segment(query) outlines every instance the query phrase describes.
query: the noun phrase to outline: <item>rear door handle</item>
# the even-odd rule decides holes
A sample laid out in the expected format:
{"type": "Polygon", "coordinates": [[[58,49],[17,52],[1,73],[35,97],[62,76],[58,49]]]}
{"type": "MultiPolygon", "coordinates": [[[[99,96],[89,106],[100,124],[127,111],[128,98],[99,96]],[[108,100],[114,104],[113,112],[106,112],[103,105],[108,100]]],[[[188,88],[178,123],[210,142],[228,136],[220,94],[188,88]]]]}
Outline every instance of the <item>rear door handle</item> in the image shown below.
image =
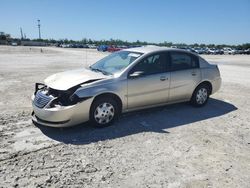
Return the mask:
{"type": "Polygon", "coordinates": [[[196,76],[198,74],[196,72],[192,72],[192,76],[196,76]]]}
{"type": "Polygon", "coordinates": [[[168,80],[169,79],[165,76],[161,76],[160,79],[162,81],[168,80]]]}

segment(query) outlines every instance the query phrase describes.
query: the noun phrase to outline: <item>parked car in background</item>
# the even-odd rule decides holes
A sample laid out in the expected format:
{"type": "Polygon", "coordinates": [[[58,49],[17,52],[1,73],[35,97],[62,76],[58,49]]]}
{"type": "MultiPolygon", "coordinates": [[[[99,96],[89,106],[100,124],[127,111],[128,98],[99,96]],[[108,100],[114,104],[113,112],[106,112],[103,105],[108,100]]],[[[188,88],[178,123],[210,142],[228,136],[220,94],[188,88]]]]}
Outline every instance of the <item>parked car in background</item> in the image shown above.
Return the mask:
{"type": "Polygon", "coordinates": [[[246,51],[245,49],[243,53],[249,55],[250,53],[250,49],[246,49],[246,51]]]}
{"type": "Polygon", "coordinates": [[[12,42],[11,45],[12,46],[16,46],[19,45],[15,42],[12,42]]]}
{"type": "Polygon", "coordinates": [[[207,51],[203,48],[195,48],[193,49],[195,53],[196,52],[198,54],[205,54],[206,52],[207,51]]]}
{"type": "Polygon", "coordinates": [[[208,50],[208,54],[216,55],[218,52],[216,48],[209,48],[208,50]]]}
{"type": "Polygon", "coordinates": [[[94,44],[88,44],[88,47],[91,49],[96,49],[98,47],[94,44]]]}
{"type": "Polygon", "coordinates": [[[224,54],[235,55],[236,54],[236,50],[235,50],[231,48],[223,48],[223,50],[224,54]]]}
{"type": "Polygon", "coordinates": [[[225,54],[224,53],[224,51],[220,49],[214,48],[210,48],[212,49],[208,49],[208,54],[219,55],[225,54]]]}
{"type": "Polygon", "coordinates": [[[239,48],[238,49],[234,49],[236,50],[236,54],[244,54],[244,50],[239,48]]]}
{"type": "Polygon", "coordinates": [[[114,52],[122,50],[122,48],[120,47],[111,45],[111,46],[108,47],[107,51],[110,52],[114,52]]]}
{"type": "Polygon", "coordinates": [[[108,50],[108,46],[106,45],[101,45],[97,47],[97,50],[100,51],[104,52],[108,50]]]}
{"type": "Polygon", "coordinates": [[[55,74],[47,78],[43,84],[37,83],[35,91],[32,97],[32,103],[33,109],[32,118],[33,122],[46,126],[59,127],[71,126],[88,121],[92,124],[99,127],[104,127],[112,124],[121,113],[179,102],[190,101],[191,104],[197,107],[202,107],[207,103],[209,96],[219,90],[221,83],[220,73],[217,65],[212,65],[198,55],[184,50],[159,47],[142,47],[122,50],[111,54],[103,59],[92,65],[87,69],[82,68],[77,70],[69,71],[55,74]]]}
{"type": "Polygon", "coordinates": [[[170,46],[170,48],[177,48],[177,46],[170,46]]]}
{"type": "Polygon", "coordinates": [[[191,52],[195,52],[195,50],[189,47],[185,46],[181,46],[177,48],[180,49],[185,50],[191,52]]]}
{"type": "Polygon", "coordinates": [[[61,47],[64,48],[73,48],[74,46],[74,44],[61,44],[61,47]]]}
{"type": "Polygon", "coordinates": [[[72,43],[71,48],[83,48],[83,44],[73,44],[72,43]]]}
{"type": "Polygon", "coordinates": [[[224,51],[221,49],[217,49],[217,54],[222,55],[224,54],[224,51]]]}

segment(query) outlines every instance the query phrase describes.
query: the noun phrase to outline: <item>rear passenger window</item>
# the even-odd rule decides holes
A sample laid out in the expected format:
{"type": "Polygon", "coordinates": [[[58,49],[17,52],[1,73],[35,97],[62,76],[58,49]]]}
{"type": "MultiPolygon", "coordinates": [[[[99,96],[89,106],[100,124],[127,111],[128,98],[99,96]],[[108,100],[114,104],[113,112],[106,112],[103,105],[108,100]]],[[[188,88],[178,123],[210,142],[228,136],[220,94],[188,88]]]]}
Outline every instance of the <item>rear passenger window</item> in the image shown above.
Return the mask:
{"type": "Polygon", "coordinates": [[[171,59],[171,69],[172,71],[183,70],[188,69],[197,68],[199,67],[198,62],[198,58],[197,58],[194,56],[193,55],[179,52],[172,52],[170,53],[171,59]]]}

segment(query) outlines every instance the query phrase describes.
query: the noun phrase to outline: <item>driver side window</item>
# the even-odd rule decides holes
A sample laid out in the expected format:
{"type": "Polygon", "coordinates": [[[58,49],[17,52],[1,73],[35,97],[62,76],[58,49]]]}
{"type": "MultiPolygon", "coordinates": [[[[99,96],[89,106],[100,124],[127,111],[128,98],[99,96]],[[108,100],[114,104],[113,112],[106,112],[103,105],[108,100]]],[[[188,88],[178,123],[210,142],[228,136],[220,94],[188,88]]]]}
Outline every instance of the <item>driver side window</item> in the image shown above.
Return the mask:
{"type": "Polygon", "coordinates": [[[155,54],[147,57],[140,62],[136,64],[132,70],[132,72],[143,72],[143,75],[149,75],[161,73],[166,72],[167,68],[167,61],[166,54],[162,53],[158,53],[160,54],[155,54]]]}

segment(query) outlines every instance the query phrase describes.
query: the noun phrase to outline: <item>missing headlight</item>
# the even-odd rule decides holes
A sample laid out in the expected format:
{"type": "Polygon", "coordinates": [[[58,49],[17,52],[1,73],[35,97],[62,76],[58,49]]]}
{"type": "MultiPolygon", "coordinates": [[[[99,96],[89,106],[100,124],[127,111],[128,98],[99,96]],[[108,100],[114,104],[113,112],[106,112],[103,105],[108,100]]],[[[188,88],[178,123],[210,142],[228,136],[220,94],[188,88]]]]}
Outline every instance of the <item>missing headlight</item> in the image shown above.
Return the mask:
{"type": "Polygon", "coordinates": [[[74,105],[78,103],[88,99],[92,97],[83,97],[81,98],[74,94],[72,95],[68,98],[61,97],[57,98],[50,103],[50,107],[56,107],[67,106],[74,105]]]}
{"type": "Polygon", "coordinates": [[[51,88],[50,88],[44,84],[40,83],[36,83],[35,93],[36,95],[37,91],[43,91],[44,94],[53,98],[53,99],[50,103],[49,107],[53,107],[68,106],[73,105],[88,99],[92,97],[93,96],[87,97],[80,97],[75,94],[75,91],[82,86],[79,85],[75,86],[67,90],[58,90],[51,88]]]}
{"type": "Polygon", "coordinates": [[[70,98],[71,104],[75,104],[81,102],[90,98],[91,98],[91,96],[87,97],[81,97],[81,98],[75,94],[73,94],[70,98]]]}

